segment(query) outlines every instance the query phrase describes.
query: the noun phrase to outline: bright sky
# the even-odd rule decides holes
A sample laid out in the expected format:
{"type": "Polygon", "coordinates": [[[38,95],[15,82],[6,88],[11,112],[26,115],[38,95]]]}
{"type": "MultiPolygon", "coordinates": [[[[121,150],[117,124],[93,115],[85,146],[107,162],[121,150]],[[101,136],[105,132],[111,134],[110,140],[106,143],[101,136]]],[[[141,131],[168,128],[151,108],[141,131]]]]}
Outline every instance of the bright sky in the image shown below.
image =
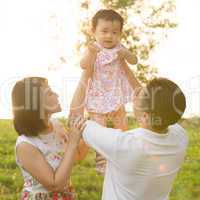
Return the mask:
{"type": "MultiPolygon", "coordinates": [[[[0,71],[0,118],[6,118],[11,116],[11,109],[10,93],[14,83],[22,77],[35,75],[47,77],[52,87],[59,95],[63,110],[61,114],[66,116],[71,97],[75,89],[80,72],[80,70],[77,66],[78,61],[74,58],[76,40],[78,40],[79,23],[81,19],[79,9],[79,0],[74,1],[60,0],[8,0],[4,1],[0,1],[0,71]],[[62,65],[58,58],[62,56],[66,59],[67,63],[62,65]],[[63,28],[61,32],[58,29],[63,28]],[[50,72],[47,68],[51,68],[50,72]],[[54,69],[56,65],[57,70],[54,69]]],[[[151,56],[150,62],[158,67],[159,74],[174,80],[179,83],[186,93],[188,104],[187,115],[196,114],[200,114],[200,71],[198,68],[200,61],[198,56],[200,43],[200,28],[198,27],[200,15],[200,2],[197,0],[189,1],[191,0],[177,0],[177,7],[179,27],[169,35],[168,39],[162,42],[155,50],[151,56]]],[[[162,0],[150,0],[154,3],[164,2],[162,0]]],[[[96,0],[94,0],[94,7],[99,6],[96,0]]]]}
{"type": "Polygon", "coordinates": [[[168,39],[162,42],[155,50],[152,54],[151,60],[152,64],[154,64],[158,67],[159,73],[162,76],[167,77],[177,82],[185,92],[187,100],[187,106],[186,115],[200,115],[200,72],[199,68],[200,64],[199,56],[200,36],[200,29],[199,25],[200,13],[199,11],[200,7],[200,1],[196,0],[191,1],[189,0],[177,0],[177,6],[178,24],[179,22],[178,28],[168,35],[168,39]]]}

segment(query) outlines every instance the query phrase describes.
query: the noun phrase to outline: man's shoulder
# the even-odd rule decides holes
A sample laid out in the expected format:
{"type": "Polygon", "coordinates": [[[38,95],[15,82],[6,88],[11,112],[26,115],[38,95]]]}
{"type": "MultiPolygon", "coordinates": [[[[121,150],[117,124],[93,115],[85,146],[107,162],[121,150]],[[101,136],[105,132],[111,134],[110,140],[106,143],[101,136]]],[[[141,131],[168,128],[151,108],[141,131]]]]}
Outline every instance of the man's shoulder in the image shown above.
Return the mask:
{"type": "Polygon", "coordinates": [[[170,134],[173,134],[174,136],[179,138],[183,143],[187,144],[188,142],[188,137],[187,132],[180,124],[176,123],[177,124],[174,124],[170,126],[169,125],[169,130],[170,134]]]}
{"type": "Polygon", "coordinates": [[[175,130],[173,131],[178,131],[184,133],[186,133],[186,131],[180,124],[176,123],[177,124],[170,125],[169,128],[175,130]]]}
{"type": "Polygon", "coordinates": [[[145,132],[143,128],[133,128],[135,129],[131,129],[125,132],[132,135],[133,135],[137,137],[138,136],[143,135],[144,131],[145,132]]]}
{"type": "Polygon", "coordinates": [[[186,131],[180,124],[176,123],[177,124],[174,124],[168,127],[170,133],[176,135],[184,137],[187,137],[187,132],[186,131]]]}
{"type": "Polygon", "coordinates": [[[136,129],[131,129],[125,132],[125,134],[123,133],[122,132],[124,140],[126,138],[127,141],[131,141],[135,143],[135,146],[137,143],[139,148],[143,142],[143,138],[145,137],[143,137],[145,134],[145,130],[142,128],[134,128],[136,129]]]}

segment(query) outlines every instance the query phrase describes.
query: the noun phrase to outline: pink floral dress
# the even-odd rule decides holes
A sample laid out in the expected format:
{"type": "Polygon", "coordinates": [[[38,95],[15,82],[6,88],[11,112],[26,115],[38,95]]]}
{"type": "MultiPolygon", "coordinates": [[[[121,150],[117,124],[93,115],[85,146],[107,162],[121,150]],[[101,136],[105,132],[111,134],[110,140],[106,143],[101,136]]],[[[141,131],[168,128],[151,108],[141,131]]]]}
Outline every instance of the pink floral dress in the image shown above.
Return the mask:
{"type": "MultiPolygon", "coordinates": [[[[41,151],[44,156],[51,167],[55,170],[59,165],[63,157],[64,153],[63,146],[64,142],[64,138],[59,134],[64,132],[64,130],[57,120],[52,120],[53,126],[53,130],[51,133],[44,135],[40,135],[36,137],[28,137],[24,135],[22,135],[17,138],[15,150],[20,143],[25,142],[30,144],[34,146],[41,151]]],[[[75,191],[70,182],[69,180],[66,186],[66,191],[61,193],[57,192],[50,192],[48,191],[22,167],[16,155],[16,161],[18,165],[21,170],[24,180],[24,184],[22,193],[21,198],[21,200],[75,200],[75,195],[76,197],[75,191]]]]}
{"type": "Polygon", "coordinates": [[[86,99],[86,108],[88,112],[100,113],[103,114],[118,110],[121,106],[131,101],[132,101],[133,91],[129,84],[124,71],[120,65],[118,60],[118,56],[117,52],[121,49],[124,48],[122,44],[118,44],[117,46],[112,49],[108,49],[104,48],[97,43],[96,44],[101,50],[97,55],[97,57],[94,68],[94,72],[93,77],[89,84],[86,99]]]}

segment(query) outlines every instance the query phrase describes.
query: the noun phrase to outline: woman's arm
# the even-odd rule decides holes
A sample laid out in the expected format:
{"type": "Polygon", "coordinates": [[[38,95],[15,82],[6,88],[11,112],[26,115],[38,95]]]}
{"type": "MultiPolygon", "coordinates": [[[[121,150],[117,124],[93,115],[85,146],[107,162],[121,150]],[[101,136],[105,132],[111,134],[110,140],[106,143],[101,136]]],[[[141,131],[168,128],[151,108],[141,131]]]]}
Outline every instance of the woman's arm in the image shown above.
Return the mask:
{"type": "MultiPolygon", "coordinates": [[[[81,139],[77,148],[77,150],[75,154],[75,161],[79,161],[84,159],[86,156],[88,152],[89,147],[85,144],[85,142],[81,139]]],[[[58,123],[58,130],[60,130],[56,133],[58,133],[61,140],[64,141],[65,147],[66,149],[69,141],[69,135],[70,131],[69,129],[65,129],[63,125],[60,123],[58,123]]]]}
{"type": "Polygon", "coordinates": [[[89,148],[85,143],[83,140],[84,139],[81,139],[78,147],[76,152],[75,159],[77,161],[83,160],[86,156],[88,152],[89,148]]]}
{"type": "Polygon", "coordinates": [[[84,111],[85,103],[86,92],[88,84],[88,83],[90,76],[90,71],[87,69],[83,71],[77,87],[75,91],[71,102],[70,109],[70,113],[68,119],[69,123],[68,123],[70,127],[70,125],[76,118],[81,116],[83,119],[84,115],[84,111]]]}
{"type": "MultiPolygon", "coordinates": [[[[73,96],[70,107],[70,112],[68,118],[68,124],[70,128],[72,126],[69,124],[73,124],[77,117],[84,118],[84,112],[85,102],[86,92],[88,84],[88,82],[91,76],[91,70],[88,68],[86,68],[82,73],[82,74],[77,87],[73,96]]],[[[81,140],[79,144],[79,146],[76,152],[76,154],[75,159],[78,161],[84,159],[88,152],[89,147],[87,146],[83,140],[81,140]]]]}
{"type": "Polygon", "coordinates": [[[37,148],[30,144],[26,143],[22,143],[17,146],[17,157],[19,161],[23,168],[27,171],[39,182],[48,190],[51,191],[64,191],[65,187],[70,176],[71,171],[74,163],[74,159],[81,136],[82,131],[84,127],[79,128],[81,129],[74,130],[72,134],[70,134],[70,138],[64,155],[62,160],[58,168],[57,168],[55,172],[53,169],[48,163],[45,158],[42,154],[37,148]]]}

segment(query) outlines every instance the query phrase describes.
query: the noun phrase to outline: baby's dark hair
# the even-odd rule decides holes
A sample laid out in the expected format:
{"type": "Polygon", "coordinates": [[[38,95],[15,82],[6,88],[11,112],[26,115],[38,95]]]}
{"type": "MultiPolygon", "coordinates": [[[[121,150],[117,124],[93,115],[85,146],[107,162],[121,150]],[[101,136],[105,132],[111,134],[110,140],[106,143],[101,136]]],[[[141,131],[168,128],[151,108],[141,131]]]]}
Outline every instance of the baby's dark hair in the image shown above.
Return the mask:
{"type": "Polygon", "coordinates": [[[124,22],[124,20],[120,14],[115,11],[111,9],[103,9],[99,10],[93,17],[92,20],[92,29],[95,30],[98,23],[99,18],[100,19],[103,19],[109,21],[119,21],[121,25],[120,30],[122,30],[124,22]]]}

